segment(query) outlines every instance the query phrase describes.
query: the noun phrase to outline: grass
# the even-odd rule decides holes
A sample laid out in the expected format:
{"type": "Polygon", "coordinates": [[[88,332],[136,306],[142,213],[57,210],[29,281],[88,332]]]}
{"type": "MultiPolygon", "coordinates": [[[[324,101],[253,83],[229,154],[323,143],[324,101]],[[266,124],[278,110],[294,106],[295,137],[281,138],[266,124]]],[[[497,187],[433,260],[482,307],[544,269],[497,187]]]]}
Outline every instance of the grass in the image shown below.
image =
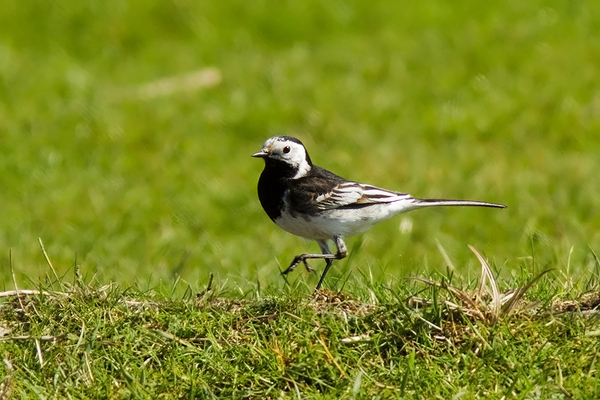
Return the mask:
{"type": "Polygon", "coordinates": [[[597,211],[600,104],[597,81],[599,5],[588,1],[507,2],[500,4],[429,2],[393,6],[386,2],[246,2],[134,1],[115,4],[94,1],[22,2],[7,0],[0,9],[0,289],[42,290],[70,295],[6,297],[0,307],[0,327],[11,328],[10,336],[28,337],[0,342],[0,355],[13,366],[3,369],[15,397],[153,397],[159,393],[180,397],[278,397],[282,391],[293,397],[360,397],[483,398],[598,398],[594,334],[598,320],[572,312],[555,318],[554,301],[582,303],[581,295],[598,292],[599,217],[597,211]],[[369,309],[356,315],[320,298],[308,298],[319,277],[297,270],[285,280],[278,274],[298,253],[317,250],[315,245],[281,232],[267,219],[256,198],[256,184],[262,165],[250,157],[270,135],[291,134],[303,140],[315,162],[345,177],[424,197],[480,199],[508,204],[508,210],[450,209],[421,211],[397,217],[347,241],[351,257],[335,264],[324,287],[369,309]],[[451,282],[461,290],[473,289],[480,265],[467,248],[470,243],[486,257],[502,292],[522,286],[546,269],[553,269],[526,292],[526,301],[541,303],[533,315],[512,315],[493,325],[464,316],[453,322],[444,289],[404,278],[451,282]],[[440,341],[428,323],[438,326],[465,326],[440,341]],[[407,312],[405,303],[413,295],[435,305],[407,312]],[[203,290],[214,275],[213,293],[200,302],[191,295],[203,290]],[[348,345],[339,340],[366,334],[371,340],[348,345]],[[157,302],[155,306],[134,306],[124,301],[157,302]],[[42,341],[44,335],[61,339],[42,341]]]}
{"type": "MultiPolygon", "coordinates": [[[[600,304],[600,292],[577,293],[557,286],[558,280],[541,277],[535,303],[520,298],[512,309],[495,310],[485,292],[454,288],[446,292],[449,282],[427,286],[414,281],[372,285],[367,283],[353,287],[356,296],[325,289],[307,299],[301,287],[292,287],[286,295],[270,295],[249,299],[235,299],[211,287],[194,296],[174,297],[172,287],[146,293],[109,284],[101,287],[77,277],[73,283],[55,282],[63,288],[59,293],[50,286],[18,295],[4,293],[0,316],[5,325],[0,338],[5,355],[5,373],[0,398],[95,398],[488,398],[561,398],[596,399],[600,393],[597,372],[600,352],[597,343],[600,327],[597,308],[600,304]]],[[[491,274],[488,281],[493,287],[497,284],[491,274]]]]}

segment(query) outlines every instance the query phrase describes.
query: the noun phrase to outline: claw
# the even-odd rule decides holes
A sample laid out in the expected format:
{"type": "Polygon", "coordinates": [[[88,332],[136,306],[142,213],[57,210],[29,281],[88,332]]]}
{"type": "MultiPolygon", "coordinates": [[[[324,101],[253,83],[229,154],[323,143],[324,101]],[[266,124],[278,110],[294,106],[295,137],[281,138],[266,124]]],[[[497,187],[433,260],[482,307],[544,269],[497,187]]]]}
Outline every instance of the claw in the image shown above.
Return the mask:
{"type": "Polygon", "coordinates": [[[288,268],[282,272],[282,275],[285,275],[293,271],[299,263],[304,261],[306,263],[304,259],[300,256],[296,256],[288,268]]]}
{"type": "Polygon", "coordinates": [[[308,264],[306,260],[303,260],[303,262],[307,271],[309,272],[313,272],[314,271],[308,264]]]}

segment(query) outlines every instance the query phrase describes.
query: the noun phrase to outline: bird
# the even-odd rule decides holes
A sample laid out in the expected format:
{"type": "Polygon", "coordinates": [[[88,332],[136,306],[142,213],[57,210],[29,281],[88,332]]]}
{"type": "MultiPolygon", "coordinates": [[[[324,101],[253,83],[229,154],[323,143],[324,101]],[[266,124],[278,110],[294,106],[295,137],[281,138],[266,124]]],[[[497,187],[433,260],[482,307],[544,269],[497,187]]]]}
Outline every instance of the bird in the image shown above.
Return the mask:
{"type": "Polygon", "coordinates": [[[322,259],[327,262],[316,288],[315,293],[321,288],[325,277],[334,260],[344,259],[349,254],[343,239],[363,232],[375,225],[396,215],[421,208],[444,206],[471,206],[501,208],[506,208],[504,204],[466,200],[427,199],[417,198],[405,193],[384,189],[371,185],[348,180],[314,164],[302,142],[297,138],[290,136],[275,136],[266,140],[261,150],[250,156],[264,159],[264,167],[258,182],[258,198],[265,212],[276,225],[288,232],[304,238],[317,241],[322,254],[301,254],[295,257],[287,269],[281,272],[285,276],[302,263],[308,271],[313,271],[306,261],[310,259],[322,259]],[[332,253],[328,241],[333,241],[337,251],[332,253]]]}

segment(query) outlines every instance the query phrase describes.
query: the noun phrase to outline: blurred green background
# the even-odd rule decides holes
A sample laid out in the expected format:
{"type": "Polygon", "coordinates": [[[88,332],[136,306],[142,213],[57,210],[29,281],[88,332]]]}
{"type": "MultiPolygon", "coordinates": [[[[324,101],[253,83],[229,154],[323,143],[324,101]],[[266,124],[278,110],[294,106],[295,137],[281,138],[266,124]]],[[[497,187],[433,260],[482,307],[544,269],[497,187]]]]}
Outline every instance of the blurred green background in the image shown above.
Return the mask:
{"type": "MultiPolygon", "coordinates": [[[[559,273],[584,279],[596,265],[592,252],[600,252],[599,178],[600,156],[600,3],[591,1],[509,1],[496,4],[470,0],[397,3],[378,1],[249,1],[5,1],[0,9],[0,282],[3,289],[12,288],[9,253],[19,287],[33,286],[50,272],[37,242],[40,236],[59,274],[72,274],[74,264],[100,281],[147,287],[180,278],[195,287],[204,284],[212,271],[221,286],[244,292],[260,287],[280,288],[285,285],[278,273],[298,253],[318,250],[316,245],[283,232],[268,219],[257,200],[256,185],[263,163],[250,157],[270,135],[289,134],[304,140],[314,162],[347,178],[426,197],[475,199],[506,203],[508,210],[455,208],[420,211],[395,218],[347,241],[352,257],[336,264],[325,286],[340,288],[334,277],[359,277],[378,282],[446,270],[436,244],[438,240],[462,275],[477,275],[477,261],[467,248],[470,243],[485,254],[503,275],[554,267],[559,273]]],[[[305,281],[310,291],[318,279],[298,269],[289,279],[305,281]]]]}

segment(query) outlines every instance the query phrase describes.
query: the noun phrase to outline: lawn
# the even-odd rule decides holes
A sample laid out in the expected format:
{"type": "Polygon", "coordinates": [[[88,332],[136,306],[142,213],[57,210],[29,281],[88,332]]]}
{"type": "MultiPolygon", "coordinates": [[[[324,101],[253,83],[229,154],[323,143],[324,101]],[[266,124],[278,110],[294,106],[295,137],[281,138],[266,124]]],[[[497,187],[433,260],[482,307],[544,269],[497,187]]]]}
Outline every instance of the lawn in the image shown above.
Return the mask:
{"type": "MultiPolygon", "coordinates": [[[[600,92],[598,79],[600,5],[590,1],[543,1],[493,3],[432,1],[398,5],[387,2],[321,2],[63,1],[55,2],[6,0],[0,10],[0,291],[41,290],[48,293],[0,297],[0,356],[7,361],[0,376],[15,398],[154,398],[163,393],[176,398],[244,397],[271,398],[403,397],[408,398],[599,398],[597,338],[599,327],[593,296],[600,288],[600,216],[600,92]],[[327,296],[309,297],[319,277],[299,268],[284,279],[279,274],[298,253],[318,251],[317,245],[281,231],[263,213],[255,193],[262,162],[250,157],[269,136],[293,135],[303,140],[314,162],[347,178],[423,197],[484,200],[506,204],[507,210],[465,208],[425,210],[399,216],[347,241],[350,257],[335,263],[325,282],[327,296]],[[506,315],[494,324],[447,306],[453,294],[411,278],[449,281],[472,294],[482,267],[467,245],[472,245],[489,261],[502,293],[523,285],[550,268],[525,294],[523,304],[538,302],[532,310],[506,315]],[[434,302],[422,309],[406,306],[414,295],[434,302]],[[367,338],[349,346],[342,338],[367,338]],[[197,298],[211,281],[211,291],[197,298]]],[[[320,272],[324,263],[314,260],[311,265],[320,272]]]]}

